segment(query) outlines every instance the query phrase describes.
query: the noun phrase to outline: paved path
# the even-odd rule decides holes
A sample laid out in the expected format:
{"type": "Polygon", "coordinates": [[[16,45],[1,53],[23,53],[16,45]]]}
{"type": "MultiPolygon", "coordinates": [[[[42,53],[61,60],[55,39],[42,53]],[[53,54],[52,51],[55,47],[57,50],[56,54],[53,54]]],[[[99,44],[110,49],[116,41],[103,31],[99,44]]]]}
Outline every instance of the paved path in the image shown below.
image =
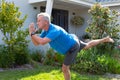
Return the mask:
{"type": "Polygon", "coordinates": [[[103,76],[110,78],[110,80],[120,80],[120,74],[113,74],[107,73],[103,76]]]}

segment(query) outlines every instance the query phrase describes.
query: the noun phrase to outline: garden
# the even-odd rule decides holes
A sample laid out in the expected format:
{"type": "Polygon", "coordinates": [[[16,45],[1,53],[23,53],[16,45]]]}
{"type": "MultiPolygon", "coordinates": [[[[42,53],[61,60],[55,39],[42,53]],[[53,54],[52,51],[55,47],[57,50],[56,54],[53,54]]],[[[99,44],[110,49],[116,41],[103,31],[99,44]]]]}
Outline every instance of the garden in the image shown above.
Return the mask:
{"type": "MultiPolygon", "coordinates": [[[[1,5],[0,8],[0,30],[3,36],[2,40],[4,44],[0,44],[0,80],[64,80],[64,78],[61,69],[62,63],[64,59],[64,56],[56,52],[52,49],[49,49],[46,54],[47,55],[43,55],[41,51],[35,51],[31,53],[29,52],[28,45],[30,41],[31,40],[29,40],[25,38],[29,37],[28,29],[26,29],[23,25],[27,17],[27,15],[26,15],[22,18],[21,19],[21,14],[23,14],[19,11],[19,7],[15,6],[15,4],[10,2],[6,2],[3,0],[1,5]]],[[[90,40],[95,39],[99,39],[104,37],[109,36],[115,40],[115,43],[109,43],[101,44],[95,47],[85,51],[83,50],[79,53],[74,64],[71,65],[71,76],[72,80],[107,80],[120,79],[120,77],[117,78],[106,75],[109,74],[120,74],[120,42],[119,43],[120,37],[119,33],[120,31],[120,26],[118,23],[119,12],[115,11],[116,10],[111,10],[107,7],[103,7],[98,3],[94,5],[89,9],[88,13],[91,17],[88,21],[89,26],[86,28],[86,32],[89,39],[90,40]]]]}

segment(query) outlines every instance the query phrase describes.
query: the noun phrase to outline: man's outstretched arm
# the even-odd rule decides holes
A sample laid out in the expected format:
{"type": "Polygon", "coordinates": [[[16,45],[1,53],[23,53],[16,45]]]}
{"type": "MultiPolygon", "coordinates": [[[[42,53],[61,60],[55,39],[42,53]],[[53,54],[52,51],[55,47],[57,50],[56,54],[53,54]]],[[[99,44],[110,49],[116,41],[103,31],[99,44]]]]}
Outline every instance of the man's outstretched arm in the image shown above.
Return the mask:
{"type": "Polygon", "coordinates": [[[37,46],[39,45],[31,36],[31,39],[34,45],[37,46]]]}
{"type": "Polygon", "coordinates": [[[46,38],[42,38],[36,35],[32,35],[31,37],[32,41],[34,44],[34,45],[38,46],[36,45],[44,45],[50,42],[51,40],[50,39],[45,37],[46,38]]]}

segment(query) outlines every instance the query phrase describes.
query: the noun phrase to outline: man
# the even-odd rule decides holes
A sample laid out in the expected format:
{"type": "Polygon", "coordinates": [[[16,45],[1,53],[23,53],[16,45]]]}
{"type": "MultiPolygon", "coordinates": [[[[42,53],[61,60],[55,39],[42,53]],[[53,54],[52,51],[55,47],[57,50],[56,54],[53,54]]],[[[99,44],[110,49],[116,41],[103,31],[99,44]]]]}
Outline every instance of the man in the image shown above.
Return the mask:
{"type": "Polygon", "coordinates": [[[41,29],[42,31],[40,35],[41,36],[37,36],[35,33],[36,31],[34,27],[34,23],[31,23],[29,27],[29,33],[31,37],[31,39],[35,46],[36,45],[43,45],[49,43],[51,47],[60,53],[66,56],[65,57],[62,67],[62,69],[64,76],[65,80],[70,80],[70,70],[69,68],[72,63],[77,55],[78,52],[82,49],[88,49],[101,43],[108,42],[115,42],[110,37],[106,37],[102,39],[93,40],[87,43],[85,43],[81,41],[80,42],[76,36],[72,34],[68,34],[64,29],[56,25],[50,23],[50,16],[46,13],[41,13],[37,15],[37,21],[38,29],[41,29]]]}

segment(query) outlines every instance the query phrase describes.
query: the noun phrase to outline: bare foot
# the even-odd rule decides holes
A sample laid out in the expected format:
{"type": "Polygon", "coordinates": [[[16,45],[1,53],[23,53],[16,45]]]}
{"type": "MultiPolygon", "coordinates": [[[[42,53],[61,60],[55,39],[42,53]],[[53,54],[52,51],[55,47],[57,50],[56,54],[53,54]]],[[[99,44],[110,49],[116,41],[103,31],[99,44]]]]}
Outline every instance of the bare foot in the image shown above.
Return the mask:
{"type": "Polygon", "coordinates": [[[108,36],[105,38],[106,42],[109,42],[114,43],[114,40],[108,36]]]}

